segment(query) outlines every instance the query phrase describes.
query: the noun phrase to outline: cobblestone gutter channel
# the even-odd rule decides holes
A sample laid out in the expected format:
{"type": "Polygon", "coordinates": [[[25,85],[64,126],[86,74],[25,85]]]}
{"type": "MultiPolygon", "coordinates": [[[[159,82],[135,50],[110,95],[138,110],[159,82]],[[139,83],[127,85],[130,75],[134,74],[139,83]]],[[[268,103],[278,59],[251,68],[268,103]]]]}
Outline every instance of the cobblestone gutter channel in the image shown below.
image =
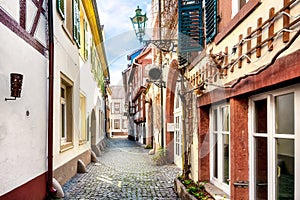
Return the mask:
{"type": "Polygon", "coordinates": [[[180,169],[173,165],[156,166],[152,161],[148,151],[134,142],[130,141],[125,138],[114,139],[108,140],[108,146],[104,153],[99,157],[97,163],[92,163],[87,166],[88,173],[78,174],[63,186],[63,188],[65,195],[64,199],[119,199],[117,200],[126,199],[179,199],[174,191],[174,178],[180,173],[180,169]]]}

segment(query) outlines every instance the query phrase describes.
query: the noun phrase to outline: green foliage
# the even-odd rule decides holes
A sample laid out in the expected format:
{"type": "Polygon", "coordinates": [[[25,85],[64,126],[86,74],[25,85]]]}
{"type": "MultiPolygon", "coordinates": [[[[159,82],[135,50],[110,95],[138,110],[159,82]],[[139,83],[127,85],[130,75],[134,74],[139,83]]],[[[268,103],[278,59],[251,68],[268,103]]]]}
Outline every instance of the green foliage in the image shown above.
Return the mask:
{"type": "Polygon", "coordinates": [[[186,185],[188,185],[193,181],[189,179],[190,180],[183,180],[183,184],[186,185]]]}
{"type": "Polygon", "coordinates": [[[191,194],[197,198],[198,199],[205,200],[209,198],[211,198],[211,196],[210,194],[206,192],[204,184],[206,183],[199,182],[195,183],[193,180],[189,179],[183,179],[183,177],[182,176],[178,176],[178,179],[185,185],[187,192],[191,194]]]}
{"type": "Polygon", "coordinates": [[[143,148],[147,149],[150,149],[154,148],[150,145],[148,145],[143,148]]]}
{"type": "Polygon", "coordinates": [[[196,193],[197,192],[197,188],[193,186],[192,186],[188,188],[187,191],[188,192],[192,194],[196,193]]]}

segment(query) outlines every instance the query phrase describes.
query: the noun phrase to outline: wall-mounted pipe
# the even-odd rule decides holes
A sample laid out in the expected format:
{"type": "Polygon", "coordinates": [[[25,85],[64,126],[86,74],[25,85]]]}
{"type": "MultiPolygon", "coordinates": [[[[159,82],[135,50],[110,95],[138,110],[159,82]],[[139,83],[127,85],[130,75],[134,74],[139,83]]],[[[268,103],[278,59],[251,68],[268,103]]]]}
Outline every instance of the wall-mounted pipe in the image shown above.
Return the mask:
{"type": "Polygon", "coordinates": [[[48,162],[47,183],[47,187],[48,195],[53,195],[56,191],[56,190],[53,186],[53,92],[54,70],[54,45],[53,24],[53,2],[52,0],[48,0],[48,20],[49,48],[49,91],[48,98],[49,96],[48,103],[48,162]]]}

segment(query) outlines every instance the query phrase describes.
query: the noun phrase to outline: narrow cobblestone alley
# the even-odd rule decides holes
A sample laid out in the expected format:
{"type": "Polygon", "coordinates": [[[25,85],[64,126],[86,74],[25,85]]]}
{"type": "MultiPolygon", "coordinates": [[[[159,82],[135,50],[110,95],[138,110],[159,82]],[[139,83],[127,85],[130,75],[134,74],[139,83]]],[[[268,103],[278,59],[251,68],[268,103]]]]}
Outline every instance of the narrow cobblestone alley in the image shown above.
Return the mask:
{"type": "Polygon", "coordinates": [[[174,165],[156,166],[151,159],[151,155],[148,155],[149,150],[145,149],[134,142],[129,140],[126,138],[115,138],[113,139],[107,140],[107,147],[104,153],[99,157],[97,163],[92,163],[87,166],[88,173],[78,174],[63,186],[63,189],[65,193],[65,199],[147,199],[178,199],[178,198],[173,189],[173,179],[180,173],[180,169],[174,165]]]}

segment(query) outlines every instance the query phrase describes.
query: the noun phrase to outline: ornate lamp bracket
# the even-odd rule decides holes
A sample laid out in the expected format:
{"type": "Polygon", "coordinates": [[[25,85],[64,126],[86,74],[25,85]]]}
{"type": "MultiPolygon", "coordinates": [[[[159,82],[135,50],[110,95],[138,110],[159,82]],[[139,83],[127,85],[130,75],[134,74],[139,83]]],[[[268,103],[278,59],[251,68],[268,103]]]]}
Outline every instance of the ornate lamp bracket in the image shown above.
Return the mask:
{"type": "Polygon", "coordinates": [[[177,52],[175,51],[174,51],[175,45],[176,47],[175,42],[177,40],[173,39],[166,39],[164,40],[144,40],[144,43],[147,47],[149,44],[153,44],[154,45],[159,49],[164,52],[177,52]]]}

